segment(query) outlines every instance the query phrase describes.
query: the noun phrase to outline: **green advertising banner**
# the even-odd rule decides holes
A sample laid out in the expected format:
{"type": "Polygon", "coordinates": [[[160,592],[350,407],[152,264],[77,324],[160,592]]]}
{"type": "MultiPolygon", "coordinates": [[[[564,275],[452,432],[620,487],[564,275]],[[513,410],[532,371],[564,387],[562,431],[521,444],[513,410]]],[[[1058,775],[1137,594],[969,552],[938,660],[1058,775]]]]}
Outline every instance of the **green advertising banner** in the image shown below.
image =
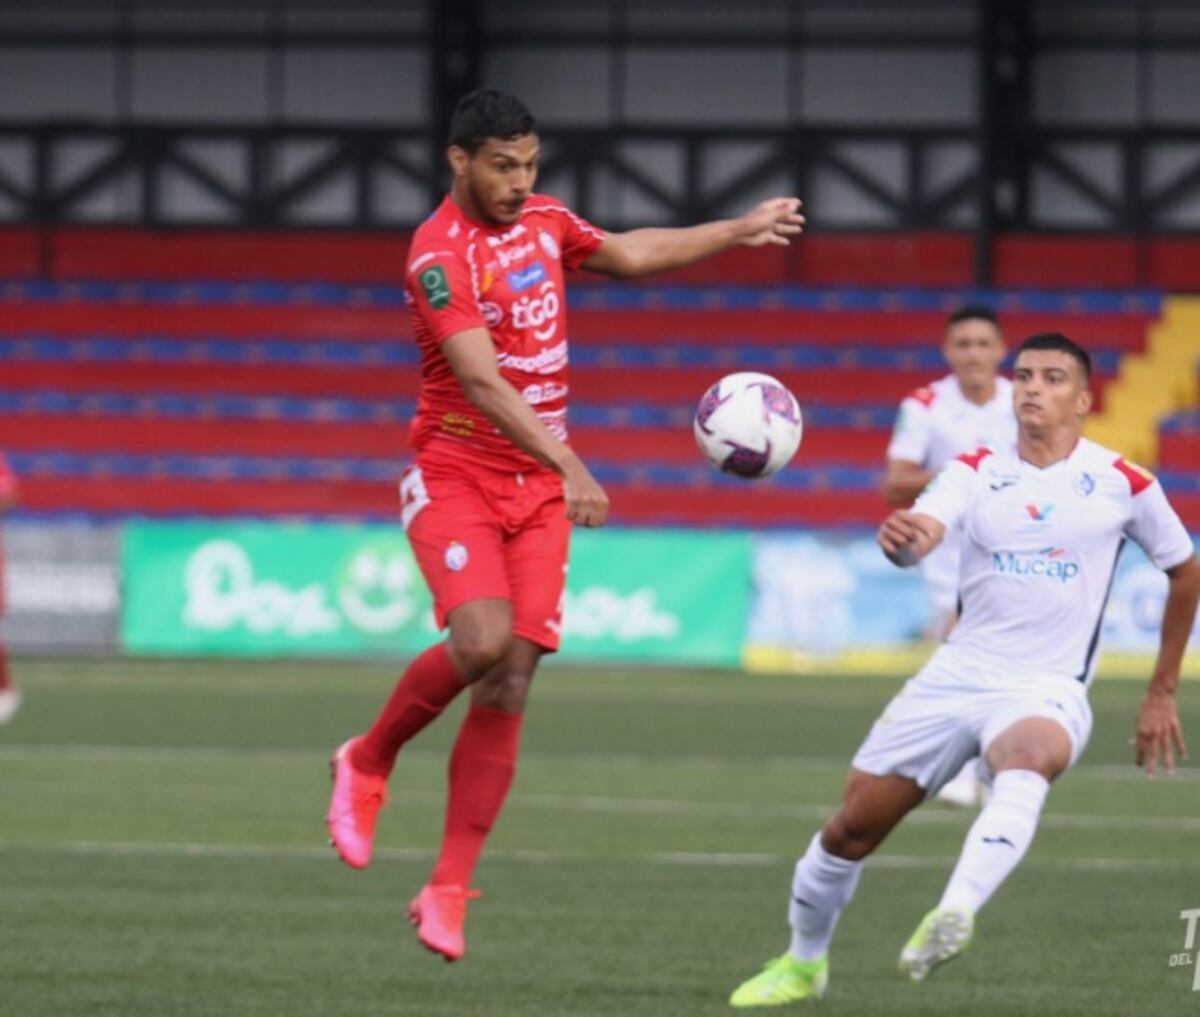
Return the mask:
{"type": "Polygon", "coordinates": [[[564,617],[563,657],[579,659],[615,659],[697,663],[730,666],[739,666],[749,612],[751,544],[748,533],[671,530],[576,530],[573,535],[564,617]]]}
{"type": "Polygon", "coordinates": [[[432,631],[429,596],[403,534],[392,527],[185,523],[130,523],[125,530],[123,548],[124,602],[121,633],[125,650],[135,653],[274,654],[409,653],[428,645],[432,631]]]}
{"type": "MultiPolygon", "coordinates": [[[[180,523],[131,523],[125,528],[122,553],[125,588],[121,627],[123,648],[132,653],[258,655],[413,655],[436,639],[430,597],[402,532],[389,526],[180,523]]],[[[746,630],[750,595],[750,538],[745,534],[672,531],[617,530],[575,532],[565,605],[564,658],[738,664],[746,630]]]]}

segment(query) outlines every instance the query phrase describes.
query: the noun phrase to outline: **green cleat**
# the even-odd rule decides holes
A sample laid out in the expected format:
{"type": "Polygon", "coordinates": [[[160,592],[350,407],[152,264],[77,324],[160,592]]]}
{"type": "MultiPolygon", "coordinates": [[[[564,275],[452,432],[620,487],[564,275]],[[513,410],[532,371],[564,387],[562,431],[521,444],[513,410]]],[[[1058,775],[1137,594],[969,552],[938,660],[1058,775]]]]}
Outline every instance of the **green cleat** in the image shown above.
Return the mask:
{"type": "Polygon", "coordinates": [[[972,938],[974,919],[969,911],[958,909],[935,909],[926,915],[901,951],[898,969],[915,981],[921,981],[939,966],[965,952],[972,938]]]}
{"type": "Polygon", "coordinates": [[[828,959],[824,957],[814,961],[799,961],[786,954],[767,962],[762,972],[745,982],[734,991],[729,1001],[733,1007],[742,1008],[765,1006],[778,1006],[820,998],[824,995],[828,982],[828,959]]]}

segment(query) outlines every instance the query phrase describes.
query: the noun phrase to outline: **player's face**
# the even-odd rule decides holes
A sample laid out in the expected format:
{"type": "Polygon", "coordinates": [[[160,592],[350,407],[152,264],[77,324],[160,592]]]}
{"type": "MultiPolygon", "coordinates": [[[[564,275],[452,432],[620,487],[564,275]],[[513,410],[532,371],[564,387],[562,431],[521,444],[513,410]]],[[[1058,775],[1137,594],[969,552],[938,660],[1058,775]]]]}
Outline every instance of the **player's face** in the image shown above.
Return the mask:
{"type": "Polygon", "coordinates": [[[1079,424],[1091,407],[1092,399],[1082,368],[1074,357],[1062,350],[1025,350],[1020,353],[1013,371],[1014,409],[1019,425],[1041,429],[1079,424]]]}
{"type": "Polygon", "coordinates": [[[468,198],[473,207],[469,210],[483,222],[498,225],[507,225],[516,222],[526,200],[532,191],[537,177],[540,148],[538,135],[528,134],[511,140],[488,138],[471,156],[458,146],[450,146],[449,157],[455,176],[455,183],[461,195],[468,198]]]}
{"type": "Polygon", "coordinates": [[[943,348],[945,358],[955,376],[962,385],[971,386],[990,383],[996,376],[1005,355],[1005,348],[1001,334],[995,323],[982,319],[968,319],[952,324],[948,329],[943,348]]]}

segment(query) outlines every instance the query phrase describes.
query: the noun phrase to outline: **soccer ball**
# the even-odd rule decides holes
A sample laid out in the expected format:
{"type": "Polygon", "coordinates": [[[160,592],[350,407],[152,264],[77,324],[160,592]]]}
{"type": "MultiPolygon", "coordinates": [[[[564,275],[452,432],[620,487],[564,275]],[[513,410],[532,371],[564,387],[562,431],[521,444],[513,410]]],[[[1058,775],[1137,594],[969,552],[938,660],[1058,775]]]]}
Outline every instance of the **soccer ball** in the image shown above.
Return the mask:
{"type": "Polygon", "coordinates": [[[756,478],[774,474],[791,460],[799,446],[803,429],[801,412],[797,400],[785,386],[769,375],[752,372],[739,372],[723,377],[708,389],[700,400],[693,422],[693,429],[698,446],[706,458],[720,470],[745,478],[756,478]]]}

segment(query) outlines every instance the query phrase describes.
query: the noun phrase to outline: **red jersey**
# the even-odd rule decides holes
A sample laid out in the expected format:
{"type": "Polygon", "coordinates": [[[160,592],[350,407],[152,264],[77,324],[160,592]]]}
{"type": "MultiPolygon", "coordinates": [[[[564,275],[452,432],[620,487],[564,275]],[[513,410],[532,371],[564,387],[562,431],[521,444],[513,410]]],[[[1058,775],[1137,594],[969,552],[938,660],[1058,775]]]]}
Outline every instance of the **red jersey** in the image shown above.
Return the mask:
{"type": "Polygon", "coordinates": [[[420,451],[512,471],[528,471],[542,466],[506,438],[467,398],[440,346],[446,338],[471,328],[487,328],[495,346],[501,375],[519,392],[557,438],[567,439],[568,350],[563,269],[575,269],[602,244],[605,234],[551,197],[531,194],[516,223],[495,228],[470,220],[450,195],[414,233],[406,273],[406,289],[421,357],[422,385],[410,441],[420,451]]]}

